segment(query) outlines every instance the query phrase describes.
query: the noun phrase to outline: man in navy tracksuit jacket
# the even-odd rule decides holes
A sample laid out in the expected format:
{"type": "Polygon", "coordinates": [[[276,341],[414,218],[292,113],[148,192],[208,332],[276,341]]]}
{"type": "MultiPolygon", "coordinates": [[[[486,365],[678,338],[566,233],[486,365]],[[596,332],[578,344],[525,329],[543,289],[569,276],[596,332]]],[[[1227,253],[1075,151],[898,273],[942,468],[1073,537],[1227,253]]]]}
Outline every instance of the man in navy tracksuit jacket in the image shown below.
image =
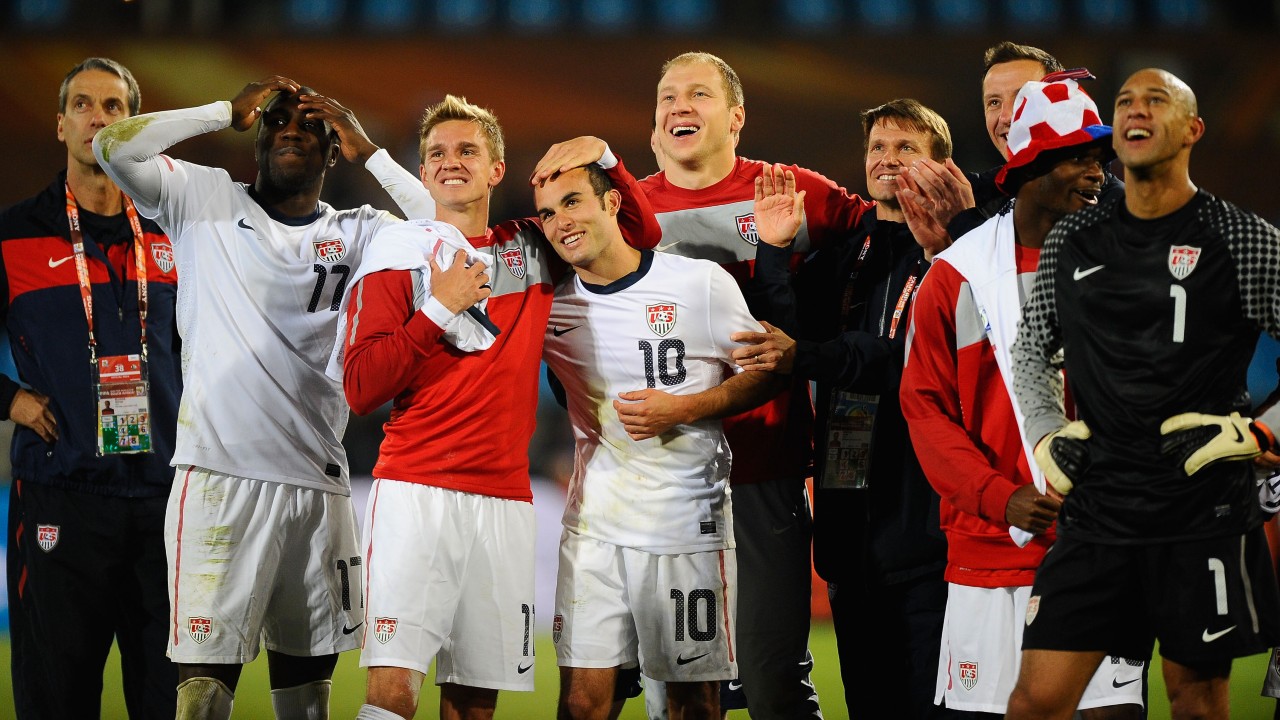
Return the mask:
{"type": "Polygon", "coordinates": [[[113,640],[119,642],[126,702],[131,718],[174,717],[177,669],[165,656],[169,609],[163,531],[181,386],[180,346],[174,313],[177,274],[169,241],[155,224],[141,219],[137,235],[126,213],[126,199],[97,166],[89,143],[97,129],[138,112],[138,88],[128,70],[110,60],[91,58],[70,71],[61,90],[58,136],[68,147],[68,169],[42,192],[0,213],[0,316],[8,332],[20,382],[0,374],[0,414],[14,421],[7,563],[14,698],[18,718],[100,717],[102,671],[113,640]],[[137,249],[144,259],[147,301],[146,334],[152,452],[98,457],[96,369],[90,365],[89,328],[71,232],[71,215],[76,215],[82,232],[97,358],[142,352],[137,249]],[[75,199],[76,213],[68,211],[68,197],[75,199]]]}

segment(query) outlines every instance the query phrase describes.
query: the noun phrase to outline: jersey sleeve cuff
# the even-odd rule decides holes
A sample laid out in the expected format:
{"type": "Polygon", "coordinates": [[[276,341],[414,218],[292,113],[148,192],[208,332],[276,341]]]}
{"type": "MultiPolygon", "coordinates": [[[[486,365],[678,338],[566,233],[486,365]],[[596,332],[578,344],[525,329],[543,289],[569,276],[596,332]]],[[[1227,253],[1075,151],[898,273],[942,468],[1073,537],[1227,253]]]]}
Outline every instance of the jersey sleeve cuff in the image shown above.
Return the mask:
{"type": "Polygon", "coordinates": [[[458,314],[451,311],[442,304],[433,295],[428,295],[421,309],[421,313],[423,314],[438,326],[442,331],[446,329],[451,322],[456,318],[458,314]]]}
{"type": "Polygon", "coordinates": [[[606,146],[601,157],[596,163],[604,170],[610,170],[617,166],[619,161],[616,155],[614,154],[606,143],[606,146]]]}

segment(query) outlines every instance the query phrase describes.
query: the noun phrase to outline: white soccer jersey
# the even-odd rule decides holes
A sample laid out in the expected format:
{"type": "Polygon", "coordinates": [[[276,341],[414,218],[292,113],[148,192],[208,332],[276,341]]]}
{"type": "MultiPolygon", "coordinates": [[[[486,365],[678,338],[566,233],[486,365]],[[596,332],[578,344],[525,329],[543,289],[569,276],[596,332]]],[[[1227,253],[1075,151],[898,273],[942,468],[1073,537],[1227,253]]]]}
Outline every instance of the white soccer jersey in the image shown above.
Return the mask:
{"type": "Polygon", "coordinates": [[[732,277],[712,262],[643,251],[641,266],[635,273],[604,287],[586,285],[575,275],[557,289],[545,341],[544,358],[565,387],[575,440],[575,464],[563,521],[566,527],[598,540],[655,553],[691,553],[734,547],[727,485],[731,456],[718,419],[677,426],[661,436],[638,442],[629,438],[611,403],[623,392],[652,388],[678,395],[691,395],[716,386],[737,369],[729,355],[737,345],[728,339],[734,332],[759,329],[732,277]]]}
{"type": "Polygon", "coordinates": [[[321,201],[314,215],[302,220],[275,218],[249,195],[248,185],[234,182],[226,171],[176,160],[155,153],[183,138],[229,125],[230,104],[216,103],[202,107],[140,116],[94,145],[110,174],[137,199],[141,213],[157,221],[170,235],[180,276],[176,320],[183,339],[182,356],[184,383],[173,464],[198,466],[229,475],[279,482],[350,494],[346,456],[340,441],[349,415],[340,384],[326,376],[325,369],[334,345],[340,299],[370,237],[396,217],[368,206],[339,212],[321,201]]]}

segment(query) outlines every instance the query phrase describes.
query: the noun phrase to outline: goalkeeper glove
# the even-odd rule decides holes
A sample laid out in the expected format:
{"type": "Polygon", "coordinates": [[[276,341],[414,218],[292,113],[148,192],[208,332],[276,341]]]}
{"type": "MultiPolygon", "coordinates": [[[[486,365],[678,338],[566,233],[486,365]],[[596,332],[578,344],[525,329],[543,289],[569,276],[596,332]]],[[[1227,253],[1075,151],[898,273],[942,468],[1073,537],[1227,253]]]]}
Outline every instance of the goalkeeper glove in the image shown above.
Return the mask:
{"type": "Polygon", "coordinates": [[[1074,479],[1081,476],[1089,464],[1089,450],[1086,442],[1091,436],[1091,432],[1083,421],[1074,421],[1043,437],[1034,450],[1035,459],[1051,486],[1064,496],[1073,489],[1074,479]]]}
{"type": "Polygon", "coordinates": [[[1237,411],[1228,416],[1220,416],[1195,413],[1185,413],[1171,417],[1163,422],[1160,429],[1164,439],[1161,444],[1161,452],[1182,462],[1186,474],[1190,476],[1204,467],[1220,461],[1250,459],[1276,447],[1276,440],[1270,429],[1264,424],[1242,416],[1237,411]]]}

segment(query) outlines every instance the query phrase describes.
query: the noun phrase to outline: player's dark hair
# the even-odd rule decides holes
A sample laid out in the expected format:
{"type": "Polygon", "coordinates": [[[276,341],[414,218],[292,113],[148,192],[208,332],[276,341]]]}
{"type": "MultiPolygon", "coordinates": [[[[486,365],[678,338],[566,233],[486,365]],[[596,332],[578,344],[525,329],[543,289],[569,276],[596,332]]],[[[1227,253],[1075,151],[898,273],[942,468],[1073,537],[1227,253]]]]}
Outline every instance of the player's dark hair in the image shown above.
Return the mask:
{"type": "Polygon", "coordinates": [[[869,148],[869,136],[872,129],[878,122],[884,122],[905,130],[924,133],[930,136],[929,154],[933,160],[940,162],[952,156],[952,141],[947,123],[939,114],[916,100],[907,98],[893,100],[880,106],[866,110],[861,113],[864,142],[864,154],[869,148]]]}
{"type": "Polygon", "coordinates": [[[82,72],[89,70],[100,70],[116,76],[124,81],[128,90],[127,101],[131,117],[140,113],[141,99],[139,86],[131,72],[121,64],[111,59],[100,57],[91,57],[84,60],[67,73],[61,84],[59,92],[59,113],[65,113],[69,86],[72,79],[82,72]]]}
{"type": "Polygon", "coordinates": [[[695,51],[681,54],[667,61],[662,67],[660,78],[665,76],[670,69],[675,66],[700,62],[713,66],[720,74],[726,95],[727,104],[731,107],[745,104],[743,87],[739,76],[727,62],[715,55],[704,52],[695,51]]]}
{"type": "Polygon", "coordinates": [[[1030,60],[1040,63],[1044,68],[1046,74],[1062,71],[1064,67],[1053,55],[1039,48],[1033,46],[1014,43],[1010,41],[1003,41],[985,50],[984,56],[983,77],[987,74],[994,65],[1020,60],[1030,60]]]}
{"type": "Polygon", "coordinates": [[[615,188],[606,171],[596,163],[590,163],[582,168],[587,172],[588,178],[594,194],[603,206],[604,198],[607,193],[615,188]]]}

